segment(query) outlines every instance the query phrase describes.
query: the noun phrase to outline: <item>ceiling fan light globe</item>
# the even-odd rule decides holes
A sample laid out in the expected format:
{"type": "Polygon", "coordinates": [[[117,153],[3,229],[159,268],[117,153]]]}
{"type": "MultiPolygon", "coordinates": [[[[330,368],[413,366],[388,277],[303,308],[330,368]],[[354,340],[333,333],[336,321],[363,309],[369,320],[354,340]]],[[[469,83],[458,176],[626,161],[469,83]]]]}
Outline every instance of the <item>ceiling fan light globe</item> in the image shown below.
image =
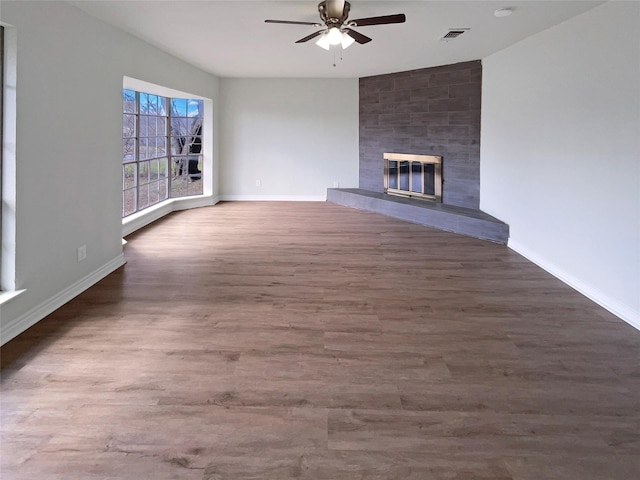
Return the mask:
{"type": "Polygon", "coordinates": [[[343,49],[345,49],[352,45],[355,41],[351,36],[346,33],[342,33],[342,39],[341,44],[343,49]]]}
{"type": "Polygon", "coordinates": [[[343,40],[343,35],[341,31],[337,28],[336,27],[331,27],[326,35],[328,40],[331,45],[340,45],[343,40]]]}
{"type": "Polygon", "coordinates": [[[323,33],[316,42],[316,45],[326,50],[330,50],[330,42],[326,33],[323,33]]]}

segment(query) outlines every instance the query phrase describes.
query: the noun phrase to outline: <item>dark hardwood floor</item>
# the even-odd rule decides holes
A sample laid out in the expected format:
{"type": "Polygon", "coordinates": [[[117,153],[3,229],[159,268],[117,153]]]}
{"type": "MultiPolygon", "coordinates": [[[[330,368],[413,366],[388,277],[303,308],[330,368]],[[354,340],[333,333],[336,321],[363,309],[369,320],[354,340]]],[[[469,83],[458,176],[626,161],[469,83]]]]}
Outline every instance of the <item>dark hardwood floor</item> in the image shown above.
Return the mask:
{"type": "Polygon", "coordinates": [[[628,480],[640,478],[640,333],[506,247],[327,203],[227,203],[176,213],[130,236],[125,249],[126,265],[2,348],[1,479],[188,479],[209,480],[286,479],[511,480],[628,480]]]}

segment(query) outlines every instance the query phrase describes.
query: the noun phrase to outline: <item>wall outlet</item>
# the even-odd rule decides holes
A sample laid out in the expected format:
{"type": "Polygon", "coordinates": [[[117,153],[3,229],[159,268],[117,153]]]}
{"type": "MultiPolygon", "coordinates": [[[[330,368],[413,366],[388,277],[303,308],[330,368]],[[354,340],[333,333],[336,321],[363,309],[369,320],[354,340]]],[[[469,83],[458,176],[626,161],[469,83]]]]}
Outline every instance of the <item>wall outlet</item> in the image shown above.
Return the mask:
{"type": "Polygon", "coordinates": [[[256,187],[261,187],[261,180],[257,179],[255,182],[256,187]]]}
{"type": "Polygon", "coordinates": [[[83,245],[77,248],[77,258],[78,262],[80,262],[87,258],[87,254],[86,245],[83,245]]]}
{"type": "Polygon", "coordinates": [[[334,181],[333,182],[333,188],[339,188],[340,182],[336,180],[334,181]]]}

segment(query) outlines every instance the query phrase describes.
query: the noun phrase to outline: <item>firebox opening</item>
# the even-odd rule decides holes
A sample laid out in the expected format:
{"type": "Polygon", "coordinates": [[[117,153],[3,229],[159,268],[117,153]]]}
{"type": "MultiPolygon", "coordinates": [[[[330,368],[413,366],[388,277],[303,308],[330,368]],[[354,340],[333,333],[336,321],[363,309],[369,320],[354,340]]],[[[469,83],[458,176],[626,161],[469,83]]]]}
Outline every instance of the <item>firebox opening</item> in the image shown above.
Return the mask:
{"type": "Polygon", "coordinates": [[[434,200],[442,203],[442,156],[389,153],[384,153],[384,192],[388,194],[434,200]]]}

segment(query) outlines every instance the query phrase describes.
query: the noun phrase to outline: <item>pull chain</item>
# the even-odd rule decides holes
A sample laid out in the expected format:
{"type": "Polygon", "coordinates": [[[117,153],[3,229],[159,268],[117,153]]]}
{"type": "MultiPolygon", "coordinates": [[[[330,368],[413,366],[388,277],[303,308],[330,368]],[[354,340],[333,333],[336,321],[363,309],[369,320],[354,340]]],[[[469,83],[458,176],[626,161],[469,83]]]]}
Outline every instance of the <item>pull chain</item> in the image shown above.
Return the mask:
{"type": "Polygon", "coordinates": [[[339,50],[340,55],[339,56],[339,60],[343,62],[343,53],[344,49],[339,45],[334,48],[332,48],[333,58],[333,67],[337,67],[337,51],[339,50]]]}

